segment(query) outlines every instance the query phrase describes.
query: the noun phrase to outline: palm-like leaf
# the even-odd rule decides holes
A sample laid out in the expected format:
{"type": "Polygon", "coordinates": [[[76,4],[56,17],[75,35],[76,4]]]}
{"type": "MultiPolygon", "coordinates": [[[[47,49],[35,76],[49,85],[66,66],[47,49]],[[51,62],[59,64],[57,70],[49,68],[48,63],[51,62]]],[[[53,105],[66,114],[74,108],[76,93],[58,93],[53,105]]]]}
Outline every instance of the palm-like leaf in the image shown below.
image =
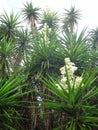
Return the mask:
{"type": "Polygon", "coordinates": [[[97,116],[98,110],[96,105],[92,106],[92,104],[90,104],[91,100],[93,100],[98,93],[98,89],[97,88],[92,86],[92,84],[95,80],[98,77],[94,78],[97,72],[96,69],[91,75],[85,74],[84,73],[83,78],[79,85],[75,88],[74,83],[72,86],[72,82],[70,82],[68,74],[67,76],[67,80],[66,85],[67,83],[67,88],[63,88],[65,87],[60,83],[60,85],[59,83],[60,82],[53,79],[50,76],[50,80],[48,80],[45,78],[43,78],[42,82],[48,89],[52,94],[51,96],[42,94],[44,96],[42,104],[42,108],[52,109],[50,114],[54,114],[55,115],[54,118],[58,115],[58,118],[54,119],[54,122],[56,121],[56,125],[54,125],[54,130],[57,129],[61,129],[61,128],[70,130],[79,130],[88,129],[92,129],[92,125],[94,127],[98,127],[97,122],[98,122],[98,118],[97,116]],[[58,83],[59,84],[59,89],[57,86],[58,83]],[[59,114],[57,114],[58,112],[59,114]]]}
{"type": "Polygon", "coordinates": [[[98,28],[94,29],[93,28],[90,32],[90,34],[92,45],[93,48],[97,48],[98,46],[98,28]]]}
{"type": "Polygon", "coordinates": [[[58,19],[59,21],[58,16],[56,12],[52,12],[51,10],[46,10],[45,12],[44,10],[43,16],[41,20],[41,24],[44,25],[46,23],[49,27],[50,28],[54,30],[54,29],[58,29],[58,19]]]}
{"type": "Polygon", "coordinates": [[[13,11],[10,15],[9,17],[7,13],[8,12],[3,12],[5,13],[1,15],[0,19],[1,23],[0,28],[0,39],[1,39],[5,37],[8,39],[16,37],[15,36],[16,27],[18,27],[19,22],[18,21],[18,17],[19,19],[18,15],[15,15],[14,17],[13,11]]]}
{"type": "Polygon", "coordinates": [[[77,66],[78,67],[79,67],[81,71],[82,68],[82,70],[86,68],[86,67],[90,67],[89,63],[88,65],[89,59],[89,48],[90,46],[88,41],[88,37],[86,36],[85,35],[85,30],[83,30],[79,35],[78,37],[77,33],[73,33],[65,32],[63,33],[63,37],[60,37],[61,45],[62,43],[64,47],[62,51],[66,56],[66,57],[70,57],[70,58],[77,66]]]}
{"type": "Polygon", "coordinates": [[[12,41],[7,42],[6,38],[5,40],[3,40],[0,44],[0,77],[4,77],[8,76],[9,73],[10,75],[10,71],[12,67],[11,63],[13,62],[13,56],[12,55],[15,49],[15,47],[13,43],[12,45],[12,41]]]}
{"type": "Polygon", "coordinates": [[[19,111],[19,108],[18,107],[22,106],[25,101],[25,99],[21,101],[20,102],[20,98],[21,98],[28,93],[30,92],[22,92],[22,89],[28,85],[25,83],[26,77],[22,76],[18,76],[14,75],[8,80],[5,79],[1,80],[0,81],[0,128],[3,130],[3,129],[7,130],[9,129],[13,130],[21,128],[22,129],[19,124],[19,121],[24,119],[22,117],[22,116],[19,111]]]}
{"type": "Polygon", "coordinates": [[[22,9],[22,13],[25,19],[29,21],[30,23],[31,21],[31,28],[32,28],[37,25],[35,25],[35,20],[38,20],[39,16],[39,12],[40,8],[36,7],[33,7],[32,2],[28,3],[28,1],[25,5],[24,3],[24,8],[22,9]]]}
{"type": "Polygon", "coordinates": [[[92,68],[98,67],[98,48],[94,49],[91,50],[89,55],[90,59],[89,63],[92,65],[92,68]]]}
{"type": "Polygon", "coordinates": [[[55,37],[53,34],[52,39],[49,34],[46,37],[49,39],[45,39],[44,33],[38,33],[36,40],[34,44],[33,49],[31,56],[32,58],[31,62],[29,61],[31,67],[29,68],[31,68],[31,72],[35,72],[36,73],[41,72],[45,74],[49,72],[50,73],[51,71],[52,75],[55,71],[55,73],[57,72],[58,74],[58,68],[60,68],[63,64],[63,60],[64,56],[61,50],[60,50],[62,45],[60,45],[60,43],[56,40],[58,39],[54,39],[53,36],[55,37]]]}
{"type": "Polygon", "coordinates": [[[18,67],[19,67],[24,58],[27,54],[29,55],[30,50],[31,52],[31,36],[30,32],[26,29],[25,30],[23,29],[19,30],[17,30],[16,35],[16,40],[15,38],[16,42],[16,48],[14,54],[15,52],[15,57],[14,70],[18,67]]]}
{"type": "Polygon", "coordinates": [[[75,10],[75,7],[71,7],[70,10],[65,9],[66,13],[65,11],[65,16],[63,20],[63,29],[65,29],[70,32],[73,32],[74,30],[75,23],[76,25],[78,23],[78,19],[80,19],[80,11],[79,10],[75,10]]]}

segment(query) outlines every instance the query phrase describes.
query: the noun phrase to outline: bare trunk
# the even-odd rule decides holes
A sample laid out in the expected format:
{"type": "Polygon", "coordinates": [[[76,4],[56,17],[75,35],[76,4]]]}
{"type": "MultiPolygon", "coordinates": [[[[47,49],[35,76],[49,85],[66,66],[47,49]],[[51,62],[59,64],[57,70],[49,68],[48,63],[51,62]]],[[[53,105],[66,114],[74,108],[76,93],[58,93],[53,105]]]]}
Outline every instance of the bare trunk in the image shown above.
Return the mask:
{"type": "Polygon", "coordinates": [[[33,35],[36,35],[37,27],[36,29],[36,25],[33,15],[30,19],[31,25],[31,29],[33,33],[33,35]]]}

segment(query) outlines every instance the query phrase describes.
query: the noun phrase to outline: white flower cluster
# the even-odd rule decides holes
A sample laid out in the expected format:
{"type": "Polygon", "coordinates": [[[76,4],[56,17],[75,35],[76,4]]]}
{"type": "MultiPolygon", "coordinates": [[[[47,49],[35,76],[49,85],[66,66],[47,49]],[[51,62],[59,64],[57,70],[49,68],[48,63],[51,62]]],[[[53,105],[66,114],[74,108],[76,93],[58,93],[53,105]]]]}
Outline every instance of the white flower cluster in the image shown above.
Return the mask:
{"type": "Polygon", "coordinates": [[[46,24],[48,23],[45,23],[42,30],[43,38],[42,40],[44,40],[45,44],[49,44],[50,42],[48,36],[48,35],[51,31],[51,27],[50,29],[48,25],[46,24]]]}
{"type": "MultiPolygon", "coordinates": [[[[66,71],[71,85],[72,86],[74,86],[74,88],[78,87],[80,84],[82,80],[82,76],[80,77],[75,75],[74,73],[77,69],[77,68],[74,63],[70,61],[70,58],[65,58],[65,66],[64,66],[60,68],[61,76],[61,83],[60,83],[63,87],[64,88],[68,89],[66,88],[68,88],[66,81],[67,83],[66,71]]],[[[62,88],[60,87],[57,83],[57,87],[60,89],[62,88]]]]}

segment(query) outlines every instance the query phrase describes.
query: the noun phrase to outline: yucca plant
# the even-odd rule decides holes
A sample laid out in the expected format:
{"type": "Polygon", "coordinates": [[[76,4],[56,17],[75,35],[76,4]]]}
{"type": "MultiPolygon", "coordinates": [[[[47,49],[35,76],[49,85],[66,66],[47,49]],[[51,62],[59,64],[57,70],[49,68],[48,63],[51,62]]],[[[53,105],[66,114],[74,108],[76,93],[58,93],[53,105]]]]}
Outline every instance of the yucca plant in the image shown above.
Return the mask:
{"type": "MultiPolygon", "coordinates": [[[[51,35],[51,29],[45,24],[43,29],[39,32],[37,33],[35,38],[32,43],[33,46],[31,55],[28,57],[24,59],[26,59],[26,63],[27,69],[26,71],[29,71],[29,78],[28,76],[29,87],[34,89],[35,88],[39,91],[46,93],[50,92],[49,91],[43,88],[41,83],[40,82],[36,77],[42,75],[47,76],[47,72],[48,73],[53,76],[53,75],[57,75],[60,74],[58,70],[64,63],[63,62],[64,56],[60,50],[61,45],[60,44],[56,37],[53,36],[55,35],[51,35]],[[29,60],[30,59],[32,60],[29,60]]],[[[33,108],[31,110],[31,114],[32,116],[35,112],[35,116],[34,117],[33,115],[32,123],[33,123],[32,125],[35,129],[40,127],[41,123],[39,126],[38,124],[40,121],[39,116],[36,116],[38,114],[38,110],[33,108]]],[[[30,96],[30,100],[34,102],[35,102],[39,101],[37,100],[39,95],[38,96],[37,92],[36,92],[31,95],[30,96]]],[[[31,105],[32,107],[32,104],[31,105]]]]}
{"type": "Polygon", "coordinates": [[[94,49],[91,49],[90,54],[90,59],[92,63],[91,63],[93,68],[96,67],[98,67],[98,48],[94,49]]]}
{"type": "Polygon", "coordinates": [[[18,26],[20,22],[18,22],[18,18],[19,18],[17,14],[15,16],[13,12],[9,13],[11,14],[9,16],[5,10],[4,12],[0,17],[0,23],[1,21],[0,30],[0,39],[2,39],[6,37],[7,39],[7,41],[11,39],[13,39],[14,41],[15,36],[16,28],[20,27],[18,26]]]}
{"type": "Polygon", "coordinates": [[[48,9],[44,11],[43,14],[42,18],[41,19],[41,23],[43,27],[45,23],[50,27],[48,28],[51,28],[53,30],[58,30],[58,22],[59,20],[57,12],[53,12],[49,9],[48,9]]]}
{"type": "Polygon", "coordinates": [[[93,49],[94,47],[95,49],[98,48],[98,28],[94,28],[96,29],[92,29],[89,33],[90,33],[91,43],[93,44],[91,44],[93,49]]]}
{"type": "Polygon", "coordinates": [[[0,42],[0,77],[2,78],[4,77],[8,77],[8,74],[9,76],[12,70],[13,62],[13,53],[15,49],[15,46],[12,41],[13,40],[7,41],[6,37],[4,40],[0,42]]]}
{"type": "Polygon", "coordinates": [[[65,12],[64,17],[62,22],[63,22],[62,30],[63,28],[63,30],[67,30],[69,32],[73,33],[75,28],[75,25],[78,24],[78,20],[80,19],[80,10],[76,10],[74,6],[70,8],[70,10],[65,9],[65,12]]]}
{"type": "Polygon", "coordinates": [[[19,74],[15,74],[8,79],[4,78],[6,79],[0,79],[0,129],[3,130],[15,130],[22,129],[21,122],[24,120],[25,116],[21,111],[22,110],[25,103],[27,103],[26,99],[22,98],[27,94],[31,92],[30,91],[24,92],[23,89],[29,84],[25,83],[26,79],[26,76],[22,76],[22,75],[20,76],[19,74]]]}
{"type": "Polygon", "coordinates": [[[41,32],[39,32],[36,36],[35,40],[33,42],[33,46],[32,50],[33,50],[31,54],[32,60],[30,61],[31,60],[27,61],[30,63],[30,70],[31,74],[32,72],[36,74],[39,73],[45,74],[45,76],[47,72],[48,73],[55,74],[57,72],[58,74],[58,68],[59,68],[64,64],[63,61],[64,57],[65,57],[61,50],[62,45],[60,44],[55,35],[56,34],[53,34],[52,30],[49,28],[47,24],[45,24],[44,27],[41,32]],[[50,34],[52,33],[53,35],[50,34]]]}
{"type": "Polygon", "coordinates": [[[22,12],[22,14],[26,21],[27,19],[28,21],[31,25],[31,30],[34,29],[36,29],[36,21],[38,20],[39,16],[40,12],[39,14],[40,8],[38,7],[34,7],[32,3],[33,2],[26,2],[26,4],[24,4],[24,7],[21,12],[22,12]]]}
{"type": "Polygon", "coordinates": [[[78,70],[79,74],[85,70],[86,68],[90,68],[91,66],[91,64],[89,64],[89,60],[90,60],[89,54],[90,50],[89,51],[90,45],[88,39],[88,37],[89,36],[85,35],[85,30],[86,32],[85,28],[79,35],[76,33],[70,33],[65,31],[61,37],[60,35],[60,41],[63,46],[64,46],[62,50],[62,51],[66,57],[70,57],[71,61],[73,61],[79,69],[78,70]]]}
{"type": "Polygon", "coordinates": [[[14,70],[15,71],[20,68],[21,68],[21,63],[23,67],[24,62],[23,61],[23,60],[27,54],[28,55],[29,55],[29,51],[30,52],[32,48],[31,47],[32,43],[31,45],[31,36],[30,32],[26,29],[25,29],[21,28],[23,29],[17,30],[16,34],[15,43],[16,47],[14,53],[15,57],[14,55],[15,59],[14,68],[13,66],[14,70]]]}
{"type": "Polygon", "coordinates": [[[80,77],[74,74],[74,73],[77,69],[77,68],[73,62],[71,62],[69,58],[66,58],[65,61],[65,66],[60,69],[61,73],[61,79],[54,80],[51,76],[50,79],[42,78],[41,80],[44,85],[52,94],[50,95],[40,93],[42,98],[42,102],[40,102],[41,112],[41,116],[42,114],[44,118],[46,114],[47,115],[51,115],[50,121],[51,119],[52,121],[52,128],[50,129],[57,130],[91,130],[94,128],[98,129],[98,111],[97,104],[94,104],[92,107],[92,102],[95,98],[96,95],[98,95],[98,87],[93,84],[98,77],[96,77],[97,71],[98,69],[93,71],[92,73],[86,72],[80,77]],[[47,111],[50,113],[45,113],[44,109],[47,109],[52,111],[47,111]]]}

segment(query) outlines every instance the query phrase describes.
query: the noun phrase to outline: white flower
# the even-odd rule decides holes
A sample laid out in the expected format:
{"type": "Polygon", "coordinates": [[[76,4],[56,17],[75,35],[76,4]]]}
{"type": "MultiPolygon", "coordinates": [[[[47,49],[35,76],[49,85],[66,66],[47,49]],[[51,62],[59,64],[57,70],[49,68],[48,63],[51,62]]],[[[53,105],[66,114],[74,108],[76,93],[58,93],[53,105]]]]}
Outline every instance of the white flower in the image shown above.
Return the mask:
{"type": "Polygon", "coordinates": [[[68,70],[70,69],[70,66],[66,64],[67,71],[68,70]]]}
{"type": "Polygon", "coordinates": [[[57,88],[61,90],[61,88],[59,84],[56,84],[57,88]]]}
{"type": "Polygon", "coordinates": [[[68,87],[66,83],[64,86],[63,84],[63,88],[67,90],[68,92],[68,87]]]}
{"type": "Polygon", "coordinates": [[[65,60],[64,60],[66,64],[69,63],[70,63],[70,58],[65,58],[65,60]]]}
{"type": "Polygon", "coordinates": [[[65,62],[67,70],[71,70],[69,71],[73,73],[72,74],[77,70],[77,68],[74,63],[70,61],[70,58],[65,58],[65,62]]]}
{"type": "Polygon", "coordinates": [[[76,77],[75,82],[75,86],[79,86],[82,80],[82,77],[76,77]]]}
{"type": "Polygon", "coordinates": [[[58,86],[58,90],[59,88],[61,91],[62,87],[68,91],[67,76],[66,78],[67,74],[66,76],[66,71],[67,69],[68,78],[70,79],[68,79],[72,87],[74,84],[75,88],[79,86],[82,80],[82,77],[79,77],[74,74],[74,72],[78,69],[73,62],[70,61],[70,58],[65,58],[65,66],[61,67],[60,70],[61,74],[61,78],[60,85],[56,85],[58,86]]]}
{"type": "Polygon", "coordinates": [[[68,63],[69,66],[74,66],[76,65],[72,62],[68,63]]]}
{"type": "Polygon", "coordinates": [[[63,77],[61,80],[62,85],[63,84],[66,84],[66,79],[67,81],[66,77],[63,77]]]}
{"type": "Polygon", "coordinates": [[[77,69],[77,67],[75,66],[71,66],[70,71],[73,75],[74,73],[77,69]]]}
{"type": "Polygon", "coordinates": [[[65,66],[64,66],[60,68],[60,71],[63,76],[66,72],[65,71],[65,66]]]}
{"type": "Polygon", "coordinates": [[[74,76],[72,72],[69,70],[68,72],[68,76],[69,80],[72,80],[74,76]]]}

